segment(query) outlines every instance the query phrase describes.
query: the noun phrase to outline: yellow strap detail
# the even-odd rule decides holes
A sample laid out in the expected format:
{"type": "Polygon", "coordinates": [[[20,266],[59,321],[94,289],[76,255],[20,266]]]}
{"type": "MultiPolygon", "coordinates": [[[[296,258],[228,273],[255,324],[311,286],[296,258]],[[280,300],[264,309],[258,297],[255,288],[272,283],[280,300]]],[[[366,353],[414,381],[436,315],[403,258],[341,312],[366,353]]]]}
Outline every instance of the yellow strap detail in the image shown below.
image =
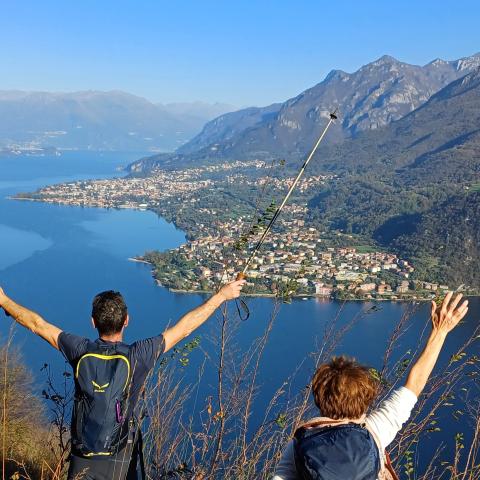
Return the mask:
{"type": "MultiPolygon", "coordinates": [[[[125,361],[127,365],[128,370],[127,381],[124,386],[123,390],[125,390],[128,384],[130,377],[130,363],[127,357],[123,355],[118,354],[112,355],[106,355],[91,353],[87,353],[82,356],[79,360],[77,364],[76,370],[75,377],[78,378],[80,364],[82,360],[88,357],[92,357],[99,358],[103,360],[108,360],[121,359],[125,361]]],[[[99,453],[103,455],[106,453],[99,453]]],[[[107,388],[105,387],[98,387],[101,388],[107,388]]]]}
{"type": "Polygon", "coordinates": [[[108,456],[112,455],[112,453],[106,452],[99,452],[95,453],[91,453],[85,454],[82,456],[88,457],[97,456],[108,456]]]}

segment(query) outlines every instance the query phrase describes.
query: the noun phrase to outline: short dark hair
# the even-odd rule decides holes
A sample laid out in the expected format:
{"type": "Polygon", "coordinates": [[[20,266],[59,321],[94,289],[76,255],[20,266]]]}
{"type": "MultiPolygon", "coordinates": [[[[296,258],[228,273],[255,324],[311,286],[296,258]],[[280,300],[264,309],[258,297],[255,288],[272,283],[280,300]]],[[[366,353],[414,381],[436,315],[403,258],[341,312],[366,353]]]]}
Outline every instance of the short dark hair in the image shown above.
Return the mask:
{"type": "Polygon", "coordinates": [[[117,333],[121,331],[127,317],[127,307],[121,293],[110,290],[97,294],[93,300],[92,307],[92,317],[100,335],[108,335],[117,333]]]}
{"type": "Polygon", "coordinates": [[[312,384],[312,391],[316,405],[320,410],[322,415],[333,419],[358,418],[365,414],[378,394],[378,383],[374,378],[369,368],[360,364],[354,359],[342,356],[333,358],[330,362],[320,365],[313,377],[312,384]]]}

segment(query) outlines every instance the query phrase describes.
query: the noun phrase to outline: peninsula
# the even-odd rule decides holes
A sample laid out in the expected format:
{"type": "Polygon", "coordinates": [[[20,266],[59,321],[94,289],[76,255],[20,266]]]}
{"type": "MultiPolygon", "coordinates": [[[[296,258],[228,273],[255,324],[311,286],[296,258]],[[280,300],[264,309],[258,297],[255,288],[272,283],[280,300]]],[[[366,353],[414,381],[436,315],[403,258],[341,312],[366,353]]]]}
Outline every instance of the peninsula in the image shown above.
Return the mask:
{"type": "MultiPolygon", "coordinates": [[[[287,171],[273,174],[272,166],[259,160],[230,162],[193,168],[169,170],[155,169],[149,176],[82,181],[49,186],[32,193],[20,194],[14,198],[71,205],[152,210],[186,232],[188,242],[175,249],[164,252],[147,252],[137,259],[150,263],[157,283],[168,288],[188,292],[211,291],[221,282],[243,268],[245,260],[258,239],[269,213],[288,186],[292,178],[287,171]]],[[[334,180],[336,176],[330,175],[307,175],[300,183],[291,203],[287,206],[263,248],[249,267],[246,293],[253,295],[309,296],[332,297],[347,299],[429,299],[448,290],[449,286],[440,284],[433,279],[418,278],[415,268],[409,261],[376,245],[367,239],[340,231],[321,229],[309,220],[307,204],[309,198],[334,180]]]]}

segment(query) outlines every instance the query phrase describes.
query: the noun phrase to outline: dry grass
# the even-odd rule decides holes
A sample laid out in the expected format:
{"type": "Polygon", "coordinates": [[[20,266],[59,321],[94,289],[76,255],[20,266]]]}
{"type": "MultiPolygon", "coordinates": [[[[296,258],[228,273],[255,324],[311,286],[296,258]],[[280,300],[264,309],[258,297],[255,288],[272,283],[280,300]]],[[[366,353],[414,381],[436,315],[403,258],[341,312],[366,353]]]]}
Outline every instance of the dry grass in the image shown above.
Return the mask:
{"type": "MultiPolygon", "coordinates": [[[[187,369],[193,368],[188,361],[189,354],[200,346],[195,340],[176,350],[173,355],[164,356],[149,378],[137,414],[145,418],[143,426],[148,478],[157,480],[184,479],[267,480],[271,477],[283,448],[301,422],[315,414],[309,386],[298,392],[291,392],[290,382],[299,374],[299,368],[277,388],[261,416],[261,421],[252,421],[252,410],[259,392],[264,353],[281,304],[276,300],[263,333],[244,353],[239,353],[236,334],[240,320],[228,317],[226,309],[220,313],[218,334],[214,335],[216,355],[213,359],[206,354],[195,381],[185,382],[179,378],[179,363],[187,369]],[[216,371],[215,393],[199,400],[204,404],[189,411],[207,367],[216,371]]],[[[480,480],[479,452],[480,444],[480,406],[476,381],[480,372],[478,359],[471,351],[480,333],[478,329],[442,368],[437,369],[410,420],[391,446],[391,453],[397,470],[404,480],[480,480]],[[418,462],[423,442],[435,442],[435,428],[441,428],[441,412],[458,391],[463,392],[462,432],[451,432],[455,447],[440,446],[432,458],[418,462]]],[[[2,358],[8,358],[8,363],[2,360],[1,378],[5,378],[5,368],[9,368],[6,385],[1,392],[7,409],[2,408],[2,417],[8,429],[4,458],[11,458],[24,467],[24,478],[61,479],[65,471],[65,456],[68,451],[68,429],[65,421],[71,400],[68,392],[70,379],[64,376],[61,383],[64,391],[60,394],[50,379],[47,391],[48,400],[58,396],[54,413],[54,435],[39,418],[43,415],[42,403],[33,392],[28,374],[17,356],[12,355],[10,344],[1,349],[2,358]],[[45,451],[45,433],[55,439],[53,450],[45,451]],[[30,422],[37,422],[36,434],[30,426],[30,422]]],[[[413,318],[414,310],[408,310],[399,322],[386,346],[382,368],[375,372],[383,387],[381,399],[402,382],[407,369],[419,351],[407,352],[399,357],[399,343],[413,318]]],[[[328,360],[350,328],[370,311],[364,311],[345,325],[340,323],[341,308],[336,317],[327,324],[316,351],[306,358],[313,370],[319,363],[328,360]]]]}
{"type": "Polygon", "coordinates": [[[40,479],[42,473],[42,468],[48,469],[47,464],[53,461],[51,446],[47,440],[51,438],[51,430],[44,404],[34,388],[32,376],[24,364],[18,351],[12,345],[12,337],[0,347],[0,379],[0,394],[2,401],[0,412],[1,421],[0,432],[2,443],[1,455],[2,463],[2,480],[7,479],[16,474],[18,478],[33,476],[40,479]]]}
{"type": "MultiPolygon", "coordinates": [[[[259,424],[251,421],[251,410],[260,387],[257,382],[262,366],[263,353],[278,311],[278,302],[274,307],[263,335],[242,356],[234,356],[236,320],[229,318],[223,311],[217,347],[217,358],[214,365],[217,370],[216,395],[206,398],[204,410],[197,414],[185,413],[188,398],[195,390],[195,385],[182,386],[171,372],[176,368],[174,362],[167,362],[151,381],[149,397],[155,406],[150,414],[155,420],[149,424],[147,441],[150,455],[150,478],[161,479],[177,478],[242,479],[256,479],[265,480],[271,477],[283,448],[301,422],[317,413],[314,409],[309,387],[293,395],[289,388],[290,379],[286,379],[273,395],[259,424]],[[175,428],[163,428],[162,417],[175,428]],[[172,379],[175,387],[174,398],[168,396],[172,391],[172,379]]],[[[441,418],[453,395],[460,390],[474,398],[479,397],[475,381],[479,363],[477,357],[470,352],[480,333],[478,329],[442,368],[436,370],[409,421],[390,448],[396,470],[402,478],[424,480],[480,480],[478,453],[480,445],[480,406],[474,402],[463,401],[471,408],[465,408],[460,430],[469,433],[450,432],[456,446],[440,448],[431,459],[420,458],[422,442],[436,442],[435,431],[442,428],[441,418]],[[468,445],[463,439],[471,436],[472,440],[468,445]]],[[[422,342],[417,343],[417,351],[407,352],[398,359],[399,342],[414,316],[413,306],[399,322],[386,346],[383,367],[376,372],[383,386],[379,401],[403,382],[406,370],[420,350],[422,342]]],[[[312,368],[329,358],[343,337],[366,311],[346,325],[339,326],[339,314],[327,325],[317,351],[311,354],[312,368]]]]}

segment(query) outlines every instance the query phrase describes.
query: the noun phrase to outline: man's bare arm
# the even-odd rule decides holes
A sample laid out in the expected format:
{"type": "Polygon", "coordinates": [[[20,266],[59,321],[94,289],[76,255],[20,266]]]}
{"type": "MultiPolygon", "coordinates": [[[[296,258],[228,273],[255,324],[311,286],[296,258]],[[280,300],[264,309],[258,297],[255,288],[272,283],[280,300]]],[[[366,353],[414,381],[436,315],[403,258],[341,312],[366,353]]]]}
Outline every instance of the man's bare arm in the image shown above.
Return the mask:
{"type": "Polygon", "coordinates": [[[215,294],[211,297],[203,304],[184,315],[175,325],[167,329],[163,334],[165,342],[165,351],[169,350],[179,342],[189,335],[207,320],[214,312],[218,308],[226,301],[239,297],[242,288],[246,280],[238,280],[227,284],[222,287],[219,292],[215,294]]]}
{"type": "Polygon", "coordinates": [[[38,314],[18,304],[8,297],[0,287],[0,307],[18,323],[44,339],[55,348],[58,349],[58,338],[62,330],[55,326],[47,322],[38,314]]]}
{"type": "Polygon", "coordinates": [[[417,397],[421,394],[435,365],[448,333],[463,319],[468,311],[468,300],[466,300],[458,307],[463,295],[459,294],[452,300],[453,295],[450,291],[446,296],[441,306],[437,308],[436,302],[432,301],[431,309],[432,331],[425,347],[419,358],[413,366],[407,378],[406,387],[414,393],[417,397]]]}

